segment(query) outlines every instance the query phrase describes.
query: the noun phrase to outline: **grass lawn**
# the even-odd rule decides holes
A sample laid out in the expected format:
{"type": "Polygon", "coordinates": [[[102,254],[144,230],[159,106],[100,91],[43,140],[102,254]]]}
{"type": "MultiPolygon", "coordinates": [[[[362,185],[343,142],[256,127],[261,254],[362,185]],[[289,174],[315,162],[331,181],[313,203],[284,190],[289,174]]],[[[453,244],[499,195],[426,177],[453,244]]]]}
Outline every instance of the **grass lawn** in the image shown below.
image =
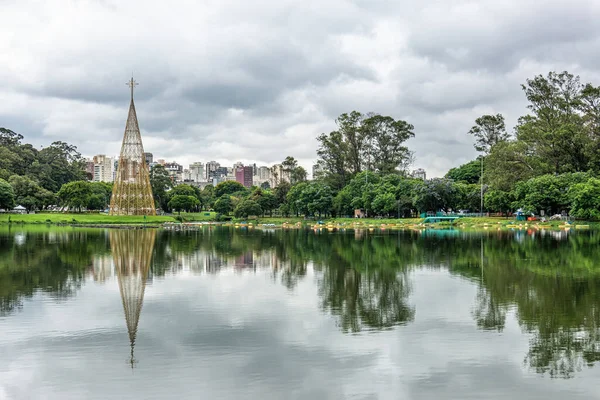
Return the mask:
{"type": "MultiPolygon", "coordinates": [[[[58,213],[40,213],[36,214],[0,214],[0,224],[6,224],[9,220],[13,223],[21,224],[64,224],[73,225],[144,224],[158,225],[166,222],[177,222],[178,214],[166,216],[149,216],[145,219],[141,216],[112,216],[98,213],[80,214],[72,213],[68,214],[58,213]]],[[[529,227],[542,226],[557,228],[566,223],[562,221],[550,221],[546,222],[534,221],[517,221],[512,217],[508,218],[494,217],[466,217],[458,219],[452,223],[444,222],[428,225],[432,227],[448,227],[452,226],[460,229],[500,227],[519,225],[525,225],[529,227]]],[[[376,227],[382,224],[389,224],[411,226],[421,223],[424,219],[418,218],[382,219],[366,218],[362,219],[346,218],[330,218],[321,220],[325,224],[365,227],[371,226],[376,227]]],[[[266,217],[255,219],[234,219],[233,222],[248,222],[256,224],[273,224],[280,226],[285,223],[292,224],[300,223],[306,227],[311,227],[319,221],[318,219],[305,219],[301,217],[266,217]]],[[[216,212],[201,212],[199,213],[181,213],[181,218],[185,222],[215,221],[216,212]]],[[[587,225],[592,229],[600,229],[600,223],[594,222],[576,221],[574,225],[587,225]]]]}
{"type": "MultiPolygon", "coordinates": [[[[204,211],[206,212],[190,213],[183,212],[180,214],[184,221],[192,222],[209,221],[214,221],[216,217],[217,212],[212,212],[204,211]]],[[[174,212],[173,217],[180,215],[174,212]]]]}
{"type": "Polygon", "coordinates": [[[48,223],[57,224],[144,224],[142,223],[157,224],[175,221],[174,217],[170,216],[148,216],[145,220],[143,216],[111,216],[104,214],[82,214],[42,213],[36,214],[0,214],[0,223],[8,223],[9,219],[13,223],[40,224],[48,223]]]}

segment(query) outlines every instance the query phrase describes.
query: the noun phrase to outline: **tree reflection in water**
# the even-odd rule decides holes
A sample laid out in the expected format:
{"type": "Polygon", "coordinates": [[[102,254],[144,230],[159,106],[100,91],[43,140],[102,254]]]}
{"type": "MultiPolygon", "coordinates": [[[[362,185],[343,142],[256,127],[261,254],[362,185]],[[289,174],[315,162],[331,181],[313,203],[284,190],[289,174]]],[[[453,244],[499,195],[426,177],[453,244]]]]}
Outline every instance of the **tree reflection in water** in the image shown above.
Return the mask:
{"type": "Polygon", "coordinates": [[[126,320],[133,349],[146,280],[185,270],[197,274],[216,274],[225,268],[251,272],[261,268],[269,268],[273,279],[293,291],[310,270],[314,271],[321,308],[334,316],[342,332],[387,329],[413,321],[419,306],[410,303],[412,271],[422,268],[446,270],[478,286],[477,294],[471,306],[474,323],[482,330],[503,331],[508,317],[514,315],[521,328],[530,338],[530,347],[523,361],[532,370],[555,377],[570,377],[586,366],[590,366],[600,359],[600,235],[595,232],[566,233],[529,231],[472,233],[452,231],[356,232],[318,233],[300,230],[263,232],[224,228],[206,227],[196,232],[179,233],[149,230],[131,231],[111,231],[75,229],[15,230],[10,227],[0,231],[0,314],[9,315],[22,308],[24,298],[43,291],[59,302],[76,294],[88,275],[101,284],[111,273],[104,266],[111,251],[122,295],[126,320]]]}

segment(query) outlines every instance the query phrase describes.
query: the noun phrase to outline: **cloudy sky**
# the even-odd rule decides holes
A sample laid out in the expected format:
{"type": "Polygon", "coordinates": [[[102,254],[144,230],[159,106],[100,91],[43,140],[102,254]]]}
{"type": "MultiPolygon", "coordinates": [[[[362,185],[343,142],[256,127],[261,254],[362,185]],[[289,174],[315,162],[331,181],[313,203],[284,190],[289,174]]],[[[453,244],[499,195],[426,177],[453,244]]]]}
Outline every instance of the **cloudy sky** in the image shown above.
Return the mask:
{"type": "Polygon", "coordinates": [[[137,81],[136,104],[146,150],[161,158],[182,163],[215,160],[231,165],[236,161],[272,164],[291,154],[309,169],[316,158],[317,135],[334,129],[337,115],[354,110],[382,113],[414,124],[416,136],[408,142],[416,156],[415,167],[425,168],[430,176],[442,176],[448,169],[476,157],[468,131],[476,117],[486,113],[503,112],[511,129],[527,106],[519,85],[534,75],[565,69],[580,75],[583,81],[599,84],[600,2],[593,0],[547,1],[521,0],[491,1],[275,0],[173,0],[166,2],[99,0],[0,0],[0,59],[0,125],[24,134],[27,141],[39,146],[60,140],[75,144],[86,157],[101,153],[118,155],[125,123],[129,93],[125,83],[133,72],[137,81]]]}

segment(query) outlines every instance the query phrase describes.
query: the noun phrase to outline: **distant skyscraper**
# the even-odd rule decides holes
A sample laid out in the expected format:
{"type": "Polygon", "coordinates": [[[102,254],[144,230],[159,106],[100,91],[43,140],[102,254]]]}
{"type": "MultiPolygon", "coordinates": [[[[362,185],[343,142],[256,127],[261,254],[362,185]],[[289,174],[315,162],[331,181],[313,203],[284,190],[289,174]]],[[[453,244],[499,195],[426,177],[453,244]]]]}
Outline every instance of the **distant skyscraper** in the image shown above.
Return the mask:
{"type": "Polygon", "coordinates": [[[183,166],[179,164],[176,162],[165,162],[164,167],[173,181],[182,181],[183,179],[183,166]]]}
{"type": "Polygon", "coordinates": [[[206,163],[205,167],[205,171],[207,179],[210,180],[215,176],[215,172],[220,166],[219,162],[214,161],[210,161],[206,163]]]}
{"type": "Polygon", "coordinates": [[[258,174],[257,174],[260,181],[268,181],[271,177],[271,171],[269,167],[265,166],[262,166],[258,168],[258,174]]]}
{"type": "MultiPolygon", "coordinates": [[[[229,173],[228,168],[219,166],[215,167],[211,165],[212,170],[208,170],[208,177],[210,181],[214,178],[218,178],[219,182],[225,181],[229,173]]],[[[234,179],[232,180],[235,180],[235,176],[234,174],[234,179]]],[[[208,162],[207,165],[209,164],[208,162]]]]}
{"type": "Polygon", "coordinates": [[[201,162],[195,162],[190,165],[189,168],[190,180],[194,182],[205,182],[206,180],[206,176],[204,168],[204,164],[201,162]]]}
{"type": "Polygon", "coordinates": [[[97,155],[93,157],[94,170],[93,171],[93,182],[114,182],[114,177],[115,167],[114,169],[115,159],[104,155],[97,155]]]}
{"type": "Polygon", "coordinates": [[[253,183],[253,167],[251,166],[243,166],[237,168],[235,173],[236,181],[243,185],[247,188],[251,187],[253,183]]]}
{"type": "Polygon", "coordinates": [[[289,183],[290,179],[289,172],[284,170],[283,166],[280,164],[276,164],[271,167],[271,176],[269,181],[272,188],[277,187],[281,182],[285,181],[289,183]]]}
{"type": "Polygon", "coordinates": [[[150,166],[153,162],[153,154],[148,152],[146,152],[144,153],[145,159],[145,161],[148,166],[150,166]]]}
{"type": "Polygon", "coordinates": [[[94,178],[94,161],[91,159],[86,159],[85,162],[85,171],[87,176],[89,180],[93,180],[94,178]]]}

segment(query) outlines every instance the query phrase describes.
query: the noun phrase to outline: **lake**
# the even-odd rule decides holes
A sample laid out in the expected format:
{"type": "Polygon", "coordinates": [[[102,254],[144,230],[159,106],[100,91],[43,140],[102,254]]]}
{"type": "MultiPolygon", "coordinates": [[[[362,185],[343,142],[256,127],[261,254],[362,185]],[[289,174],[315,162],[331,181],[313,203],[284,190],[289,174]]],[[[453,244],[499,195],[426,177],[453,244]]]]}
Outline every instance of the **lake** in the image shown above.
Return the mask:
{"type": "Polygon", "coordinates": [[[600,232],[503,231],[465,232],[451,230],[314,232],[309,230],[258,230],[206,227],[194,232],[2,226],[0,236],[0,399],[432,399],[600,399],[600,232]]]}

